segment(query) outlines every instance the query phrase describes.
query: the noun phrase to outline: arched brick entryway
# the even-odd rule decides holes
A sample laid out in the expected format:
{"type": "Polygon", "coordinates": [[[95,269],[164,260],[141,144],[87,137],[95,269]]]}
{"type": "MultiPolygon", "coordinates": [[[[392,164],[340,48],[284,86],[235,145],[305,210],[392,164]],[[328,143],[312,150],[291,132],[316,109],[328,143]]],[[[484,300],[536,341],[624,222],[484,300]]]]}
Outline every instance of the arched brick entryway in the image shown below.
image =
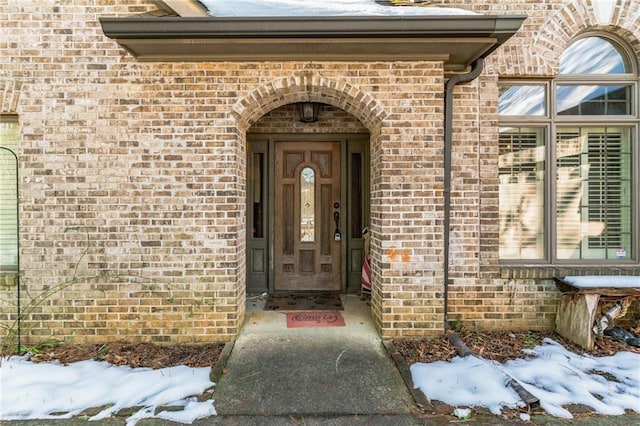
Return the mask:
{"type": "Polygon", "coordinates": [[[310,72],[272,81],[258,87],[236,103],[232,110],[236,118],[239,132],[245,132],[251,124],[255,122],[266,113],[281,106],[303,101],[320,102],[332,105],[345,111],[357,117],[369,130],[373,135],[386,115],[382,106],[375,98],[342,80],[330,79],[310,72]]]}
{"type": "MultiPolygon", "coordinates": [[[[316,102],[332,106],[337,110],[341,110],[349,114],[362,123],[370,135],[372,143],[379,138],[381,123],[385,117],[385,113],[380,103],[370,95],[344,81],[327,78],[311,73],[306,73],[299,75],[272,81],[257,87],[234,105],[233,112],[236,122],[237,147],[241,147],[243,154],[247,149],[247,131],[259,120],[268,113],[282,107],[304,101],[316,102]]],[[[245,237],[239,245],[239,265],[245,265],[247,261],[247,242],[245,237]]],[[[247,167],[244,163],[238,174],[245,178],[240,186],[246,190],[247,167]]],[[[239,310],[245,301],[245,292],[239,289],[238,296],[239,310]]],[[[246,277],[242,276],[238,281],[240,288],[246,277]]]]}

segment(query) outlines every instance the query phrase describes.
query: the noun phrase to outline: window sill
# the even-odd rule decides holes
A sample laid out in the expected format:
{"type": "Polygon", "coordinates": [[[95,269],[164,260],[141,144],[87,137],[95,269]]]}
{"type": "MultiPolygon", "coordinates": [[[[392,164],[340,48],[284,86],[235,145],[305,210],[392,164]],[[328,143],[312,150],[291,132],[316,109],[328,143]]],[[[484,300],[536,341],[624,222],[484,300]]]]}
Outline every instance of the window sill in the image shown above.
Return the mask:
{"type": "Polygon", "coordinates": [[[500,276],[504,279],[551,279],[558,276],[577,275],[640,275],[640,266],[636,264],[634,265],[613,265],[609,266],[605,265],[511,265],[500,265],[500,276]]]}

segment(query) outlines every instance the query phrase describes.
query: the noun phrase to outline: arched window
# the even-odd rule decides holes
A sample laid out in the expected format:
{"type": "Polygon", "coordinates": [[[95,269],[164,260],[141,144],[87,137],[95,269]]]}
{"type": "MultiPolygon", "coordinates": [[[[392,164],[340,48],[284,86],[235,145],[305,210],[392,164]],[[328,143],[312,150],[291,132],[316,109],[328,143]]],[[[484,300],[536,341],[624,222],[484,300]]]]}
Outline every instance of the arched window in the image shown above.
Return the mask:
{"type": "Polygon", "coordinates": [[[592,36],[579,39],[570,45],[560,58],[559,71],[559,75],[592,74],[623,74],[632,72],[626,58],[627,55],[617,46],[610,41],[601,37],[592,36]]]}
{"type": "Polygon", "coordinates": [[[635,169],[639,163],[638,133],[639,121],[637,63],[621,44],[609,37],[593,35],[575,40],[561,56],[558,76],[551,81],[501,82],[499,103],[500,123],[500,259],[508,263],[549,263],[638,262],[638,225],[640,187],[635,169]]]}

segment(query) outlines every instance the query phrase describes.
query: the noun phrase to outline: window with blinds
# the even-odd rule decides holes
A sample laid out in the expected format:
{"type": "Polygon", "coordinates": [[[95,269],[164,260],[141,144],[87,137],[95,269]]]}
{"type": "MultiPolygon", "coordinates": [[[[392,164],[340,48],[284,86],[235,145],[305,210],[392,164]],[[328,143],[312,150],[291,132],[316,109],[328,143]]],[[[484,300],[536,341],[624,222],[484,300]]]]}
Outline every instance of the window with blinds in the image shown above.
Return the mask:
{"type": "Polygon", "coordinates": [[[590,263],[594,261],[617,262],[638,262],[640,246],[640,173],[633,171],[640,163],[640,148],[637,140],[640,127],[640,108],[638,98],[638,72],[629,49],[611,34],[600,36],[588,35],[573,42],[560,58],[559,73],[554,79],[501,81],[498,110],[500,115],[499,164],[500,259],[508,263],[590,263]]]}
{"type": "Polygon", "coordinates": [[[501,258],[530,259],[541,259],[544,255],[544,189],[545,149],[543,128],[501,128],[499,136],[499,190],[500,254],[501,258]]]}
{"type": "Polygon", "coordinates": [[[18,244],[17,240],[18,234],[17,187],[17,169],[16,158],[12,153],[17,153],[18,145],[18,126],[17,119],[13,116],[0,116],[0,240],[0,271],[12,271],[17,269],[18,257],[18,244]]]}
{"type": "Polygon", "coordinates": [[[629,246],[631,239],[631,185],[632,181],[631,164],[631,154],[628,129],[610,128],[573,128],[558,130],[556,139],[557,155],[557,210],[558,258],[615,259],[617,249],[629,246]]]}

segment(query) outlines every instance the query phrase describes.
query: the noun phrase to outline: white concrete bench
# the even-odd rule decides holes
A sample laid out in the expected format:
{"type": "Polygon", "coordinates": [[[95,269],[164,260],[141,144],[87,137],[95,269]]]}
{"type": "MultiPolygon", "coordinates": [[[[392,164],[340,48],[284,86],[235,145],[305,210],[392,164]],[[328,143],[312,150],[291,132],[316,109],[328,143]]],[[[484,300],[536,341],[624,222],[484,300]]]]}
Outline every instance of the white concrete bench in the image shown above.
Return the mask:
{"type": "Polygon", "coordinates": [[[556,332],[566,338],[588,350],[592,350],[594,346],[595,336],[592,329],[596,321],[597,310],[600,300],[604,298],[608,301],[614,302],[629,297],[640,297],[640,276],[565,276],[564,278],[554,277],[556,287],[563,293],[556,318],[556,332]]]}

